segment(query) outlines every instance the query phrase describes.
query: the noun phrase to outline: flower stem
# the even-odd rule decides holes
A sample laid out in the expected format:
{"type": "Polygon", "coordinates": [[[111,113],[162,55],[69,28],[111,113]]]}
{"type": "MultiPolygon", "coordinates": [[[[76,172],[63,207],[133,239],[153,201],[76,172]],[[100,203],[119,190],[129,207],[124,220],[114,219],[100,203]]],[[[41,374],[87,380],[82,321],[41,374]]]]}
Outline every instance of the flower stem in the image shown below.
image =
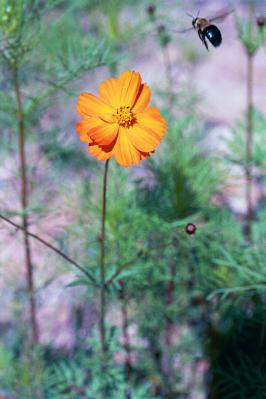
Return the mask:
{"type": "MultiPolygon", "coordinates": [[[[246,219],[246,234],[248,242],[252,242],[252,223],[253,219],[252,196],[252,163],[253,153],[252,149],[253,145],[253,130],[254,126],[253,115],[253,88],[254,66],[254,51],[247,51],[247,112],[246,145],[246,158],[245,173],[245,177],[246,185],[245,183],[246,206],[247,210],[246,219]]],[[[252,40],[252,22],[254,18],[254,7],[251,2],[249,10],[250,36],[250,43],[252,40]]]]}
{"type": "MultiPolygon", "coordinates": [[[[174,324],[172,317],[167,314],[165,318],[165,340],[164,345],[165,345],[162,362],[162,367],[164,375],[165,381],[165,394],[167,395],[171,393],[173,386],[173,376],[172,369],[173,371],[172,358],[172,336],[174,324]]],[[[176,265],[175,260],[170,260],[169,267],[169,278],[166,293],[166,309],[169,311],[174,302],[175,289],[176,289],[175,285],[176,265]]]]}
{"type": "Polygon", "coordinates": [[[163,48],[162,49],[162,55],[164,66],[168,92],[169,92],[169,96],[168,109],[170,114],[171,114],[174,103],[175,98],[173,89],[174,85],[174,83],[172,73],[172,67],[171,60],[169,52],[169,46],[168,44],[163,48]]]}
{"type": "Polygon", "coordinates": [[[20,166],[21,188],[21,206],[23,214],[22,219],[23,231],[24,245],[25,259],[27,275],[27,287],[28,291],[30,312],[32,341],[34,343],[38,343],[38,329],[36,313],[36,305],[34,295],[34,289],[33,270],[31,250],[27,229],[29,224],[28,219],[27,206],[28,208],[28,190],[27,169],[27,165],[25,147],[25,121],[22,102],[20,84],[16,65],[13,69],[13,79],[17,108],[17,119],[19,138],[19,150],[20,166]]]}
{"type": "MultiPolygon", "coordinates": [[[[107,192],[107,180],[109,160],[108,159],[105,163],[103,183],[102,200],[102,214],[101,229],[100,252],[100,313],[99,326],[101,346],[102,360],[102,368],[103,378],[105,377],[106,367],[106,357],[108,349],[106,343],[106,308],[106,301],[105,268],[105,236],[106,216],[107,200],[106,196],[107,192]]],[[[105,388],[103,391],[103,399],[105,396],[105,388]]]]}
{"type": "Polygon", "coordinates": [[[126,290],[124,282],[120,279],[120,299],[121,303],[122,323],[122,328],[124,348],[126,356],[125,361],[125,373],[126,383],[127,385],[125,391],[125,399],[131,399],[131,375],[132,367],[131,350],[131,346],[129,333],[128,328],[129,328],[128,313],[127,301],[126,294],[126,290]]]}

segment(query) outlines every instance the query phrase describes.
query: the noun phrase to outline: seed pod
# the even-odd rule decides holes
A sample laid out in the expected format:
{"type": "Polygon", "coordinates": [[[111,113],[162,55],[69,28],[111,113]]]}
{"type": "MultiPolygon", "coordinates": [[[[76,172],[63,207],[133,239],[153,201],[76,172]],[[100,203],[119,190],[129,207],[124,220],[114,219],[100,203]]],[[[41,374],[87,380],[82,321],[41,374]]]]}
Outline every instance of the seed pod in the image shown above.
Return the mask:
{"type": "Polygon", "coordinates": [[[261,15],[262,16],[258,16],[257,19],[257,25],[259,28],[263,28],[265,24],[266,20],[265,22],[265,17],[261,15]]]}
{"type": "Polygon", "coordinates": [[[156,8],[154,4],[151,4],[147,6],[146,11],[148,15],[153,16],[155,14],[156,8]]]}
{"type": "Polygon", "coordinates": [[[186,226],[185,230],[187,234],[191,235],[195,234],[197,229],[196,225],[192,223],[188,223],[186,226]]]}

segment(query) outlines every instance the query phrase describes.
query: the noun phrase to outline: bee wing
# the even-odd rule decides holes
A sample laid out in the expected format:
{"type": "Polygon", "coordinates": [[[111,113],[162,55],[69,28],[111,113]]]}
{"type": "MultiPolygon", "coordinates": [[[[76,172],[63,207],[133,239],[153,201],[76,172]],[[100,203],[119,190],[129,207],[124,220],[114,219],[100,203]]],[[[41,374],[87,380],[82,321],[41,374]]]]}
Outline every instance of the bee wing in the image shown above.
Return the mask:
{"type": "Polygon", "coordinates": [[[178,30],[180,29],[171,29],[172,32],[177,33],[184,33],[194,30],[194,27],[191,27],[187,28],[178,30]]]}
{"type": "Polygon", "coordinates": [[[218,22],[222,22],[227,16],[235,11],[234,9],[227,9],[229,8],[221,10],[220,11],[220,12],[210,18],[208,18],[209,22],[214,22],[214,21],[218,22]]]}

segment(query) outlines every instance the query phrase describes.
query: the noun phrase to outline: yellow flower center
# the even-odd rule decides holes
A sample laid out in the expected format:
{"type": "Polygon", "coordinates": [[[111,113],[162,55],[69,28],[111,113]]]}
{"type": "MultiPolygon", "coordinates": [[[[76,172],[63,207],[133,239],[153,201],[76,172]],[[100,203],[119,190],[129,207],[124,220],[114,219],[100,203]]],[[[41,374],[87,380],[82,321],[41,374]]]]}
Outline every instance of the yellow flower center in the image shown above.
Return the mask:
{"type": "Polygon", "coordinates": [[[133,124],[134,120],[134,115],[132,111],[130,106],[120,106],[116,111],[115,117],[118,123],[118,124],[123,126],[128,127],[133,124]]]}

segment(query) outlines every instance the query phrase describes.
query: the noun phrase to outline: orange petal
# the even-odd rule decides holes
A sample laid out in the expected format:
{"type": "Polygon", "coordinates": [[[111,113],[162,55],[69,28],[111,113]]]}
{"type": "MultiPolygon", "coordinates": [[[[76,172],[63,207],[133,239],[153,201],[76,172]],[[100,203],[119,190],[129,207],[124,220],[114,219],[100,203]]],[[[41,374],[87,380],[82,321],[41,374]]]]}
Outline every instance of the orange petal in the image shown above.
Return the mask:
{"type": "Polygon", "coordinates": [[[99,118],[105,122],[108,123],[116,123],[115,115],[113,114],[102,114],[98,116],[100,117],[99,118]]]}
{"type": "Polygon", "coordinates": [[[144,112],[137,114],[137,123],[128,129],[129,138],[134,146],[140,151],[144,152],[148,152],[152,151],[157,147],[165,133],[166,127],[166,122],[164,118],[160,115],[160,111],[154,107],[148,107],[144,112]]]}
{"type": "Polygon", "coordinates": [[[135,103],[133,107],[133,112],[138,113],[138,112],[142,112],[148,105],[150,101],[151,93],[149,88],[146,84],[142,84],[137,97],[135,101],[135,103]]]}
{"type": "Polygon", "coordinates": [[[113,152],[114,142],[112,145],[100,147],[95,143],[93,143],[88,146],[88,151],[99,160],[106,160],[110,158],[113,154],[113,152]]]}
{"type": "Polygon", "coordinates": [[[117,79],[111,78],[100,84],[99,87],[98,93],[100,98],[101,99],[106,103],[115,108],[118,108],[120,105],[120,97],[119,95],[120,91],[120,87],[119,83],[117,79]]]}
{"type": "Polygon", "coordinates": [[[147,108],[142,112],[137,115],[137,121],[140,126],[143,127],[147,128],[153,131],[162,138],[164,136],[166,129],[167,124],[165,118],[161,115],[159,110],[154,107],[150,106],[147,108]]]}
{"type": "Polygon", "coordinates": [[[76,128],[77,131],[80,135],[80,140],[89,143],[93,142],[92,141],[89,136],[89,128],[88,119],[84,119],[78,122],[77,121],[76,128]]]}
{"type": "Polygon", "coordinates": [[[134,146],[137,149],[142,152],[148,152],[152,151],[157,147],[161,140],[160,136],[155,131],[143,126],[139,125],[140,124],[135,124],[135,125],[128,129],[128,137],[131,142],[134,146]]]}
{"type": "Polygon", "coordinates": [[[133,106],[138,96],[141,85],[141,77],[139,73],[132,71],[125,71],[125,72],[120,75],[119,74],[118,80],[120,87],[120,98],[119,105],[122,106],[133,106]]]}
{"type": "Polygon", "coordinates": [[[83,142],[90,143],[94,142],[92,140],[88,135],[89,134],[82,134],[81,136],[80,134],[80,140],[83,142]]]}
{"type": "Polygon", "coordinates": [[[106,113],[111,114],[115,111],[110,106],[105,103],[100,99],[90,93],[81,93],[78,99],[77,106],[77,111],[83,116],[97,116],[101,114],[105,114],[106,113]]]}
{"type": "Polygon", "coordinates": [[[124,128],[125,127],[120,126],[118,135],[116,143],[114,147],[114,151],[113,152],[117,162],[122,166],[131,166],[134,164],[139,164],[140,160],[140,154],[138,150],[136,149],[128,138],[128,129],[124,128]]]}
{"type": "Polygon", "coordinates": [[[150,153],[148,152],[140,152],[140,160],[144,160],[148,158],[150,155],[150,153]]]}
{"type": "Polygon", "coordinates": [[[108,145],[113,142],[116,138],[118,131],[118,124],[104,122],[102,119],[94,117],[90,117],[92,118],[88,118],[89,134],[90,138],[96,143],[101,146],[105,146],[108,145]]]}

